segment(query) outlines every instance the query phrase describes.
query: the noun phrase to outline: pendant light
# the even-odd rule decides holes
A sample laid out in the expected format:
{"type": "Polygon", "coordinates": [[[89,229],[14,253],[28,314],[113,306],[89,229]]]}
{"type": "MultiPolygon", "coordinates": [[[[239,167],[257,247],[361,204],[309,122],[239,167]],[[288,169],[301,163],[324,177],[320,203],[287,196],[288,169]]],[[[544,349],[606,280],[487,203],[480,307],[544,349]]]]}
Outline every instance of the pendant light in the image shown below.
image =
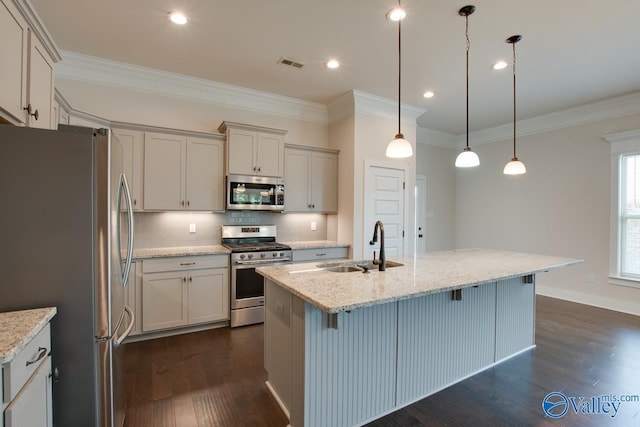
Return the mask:
{"type": "Polygon", "coordinates": [[[388,145],[386,149],[386,156],[392,158],[405,158],[413,156],[413,150],[410,142],[406,140],[401,132],[401,22],[406,15],[399,2],[399,7],[387,12],[387,18],[398,23],[398,132],[393,140],[388,145]]]}
{"type": "Polygon", "coordinates": [[[513,74],[513,158],[504,167],[503,173],[507,175],[517,175],[526,173],[526,166],[516,157],[516,59],[515,44],[522,39],[522,35],[515,35],[506,39],[507,43],[511,44],[513,49],[513,60],[512,64],[513,74]]]}
{"type": "Polygon", "coordinates": [[[468,26],[468,16],[475,12],[476,8],[472,5],[467,5],[459,10],[459,15],[464,16],[465,17],[466,55],[466,145],[462,153],[457,156],[455,163],[455,167],[474,167],[480,165],[479,157],[469,148],[469,54],[470,44],[468,26]]]}

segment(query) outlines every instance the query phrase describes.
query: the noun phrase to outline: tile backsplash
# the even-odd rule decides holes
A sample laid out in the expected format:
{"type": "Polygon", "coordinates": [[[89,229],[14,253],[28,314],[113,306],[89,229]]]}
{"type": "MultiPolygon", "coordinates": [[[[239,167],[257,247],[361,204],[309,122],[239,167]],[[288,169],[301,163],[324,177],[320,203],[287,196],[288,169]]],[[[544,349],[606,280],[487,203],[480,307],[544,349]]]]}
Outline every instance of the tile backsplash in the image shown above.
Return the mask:
{"type": "Polygon", "coordinates": [[[328,239],[327,214],[287,214],[263,212],[238,211],[223,213],[167,212],[143,212],[135,213],[134,219],[135,239],[135,248],[214,245],[221,242],[221,225],[251,224],[262,225],[275,224],[277,228],[277,240],[282,242],[296,241],[324,240],[328,239]],[[195,224],[196,232],[192,234],[189,230],[191,224],[195,224]],[[316,222],[316,231],[311,230],[311,222],[316,222]]]}

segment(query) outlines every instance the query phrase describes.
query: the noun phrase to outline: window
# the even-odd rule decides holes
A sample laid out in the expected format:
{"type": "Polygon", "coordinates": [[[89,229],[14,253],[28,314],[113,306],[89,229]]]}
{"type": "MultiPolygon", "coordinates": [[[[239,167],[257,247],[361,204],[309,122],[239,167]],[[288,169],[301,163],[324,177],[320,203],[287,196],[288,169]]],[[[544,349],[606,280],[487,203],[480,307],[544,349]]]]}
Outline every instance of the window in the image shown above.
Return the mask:
{"type": "Polygon", "coordinates": [[[610,135],[604,137],[611,145],[611,212],[610,245],[610,263],[609,283],[627,286],[640,287],[640,130],[610,135]]]}
{"type": "Polygon", "coordinates": [[[620,164],[619,185],[620,189],[619,206],[619,246],[618,250],[619,256],[619,276],[640,280],[640,154],[620,155],[620,164]]]}

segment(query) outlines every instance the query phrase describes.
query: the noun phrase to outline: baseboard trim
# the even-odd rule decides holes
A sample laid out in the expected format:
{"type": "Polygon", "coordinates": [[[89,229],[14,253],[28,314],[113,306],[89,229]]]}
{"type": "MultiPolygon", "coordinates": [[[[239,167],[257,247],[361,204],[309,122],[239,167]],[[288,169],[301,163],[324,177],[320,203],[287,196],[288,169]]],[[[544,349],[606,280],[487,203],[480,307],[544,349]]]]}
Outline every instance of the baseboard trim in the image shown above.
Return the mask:
{"type": "Polygon", "coordinates": [[[589,294],[546,286],[536,285],[536,294],[538,295],[550,297],[592,306],[633,315],[640,316],[640,304],[632,301],[622,301],[612,298],[589,294]]]}
{"type": "Polygon", "coordinates": [[[267,387],[267,388],[285,414],[288,419],[290,419],[290,415],[289,411],[284,404],[278,395],[269,382],[270,381],[266,381],[265,383],[267,387]]]}

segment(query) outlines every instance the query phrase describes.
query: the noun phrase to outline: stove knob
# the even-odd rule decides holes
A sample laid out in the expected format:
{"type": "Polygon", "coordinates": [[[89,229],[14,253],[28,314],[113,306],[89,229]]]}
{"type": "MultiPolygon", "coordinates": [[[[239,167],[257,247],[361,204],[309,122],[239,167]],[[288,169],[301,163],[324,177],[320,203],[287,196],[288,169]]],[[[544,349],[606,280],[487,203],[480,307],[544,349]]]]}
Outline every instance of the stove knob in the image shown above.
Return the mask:
{"type": "Polygon", "coordinates": [[[278,253],[277,252],[273,252],[272,256],[275,257],[279,256],[278,255],[278,253]]]}
{"type": "Polygon", "coordinates": [[[243,254],[242,254],[240,255],[240,259],[243,259],[241,260],[245,259],[245,255],[243,254]]]}
{"type": "Polygon", "coordinates": [[[261,253],[261,258],[265,258],[266,254],[265,253],[261,253]]]}
{"type": "Polygon", "coordinates": [[[279,255],[280,257],[284,257],[284,253],[282,252],[280,252],[279,255]]]}
{"type": "Polygon", "coordinates": [[[253,254],[248,254],[248,259],[252,259],[253,258],[253,254]]]}

